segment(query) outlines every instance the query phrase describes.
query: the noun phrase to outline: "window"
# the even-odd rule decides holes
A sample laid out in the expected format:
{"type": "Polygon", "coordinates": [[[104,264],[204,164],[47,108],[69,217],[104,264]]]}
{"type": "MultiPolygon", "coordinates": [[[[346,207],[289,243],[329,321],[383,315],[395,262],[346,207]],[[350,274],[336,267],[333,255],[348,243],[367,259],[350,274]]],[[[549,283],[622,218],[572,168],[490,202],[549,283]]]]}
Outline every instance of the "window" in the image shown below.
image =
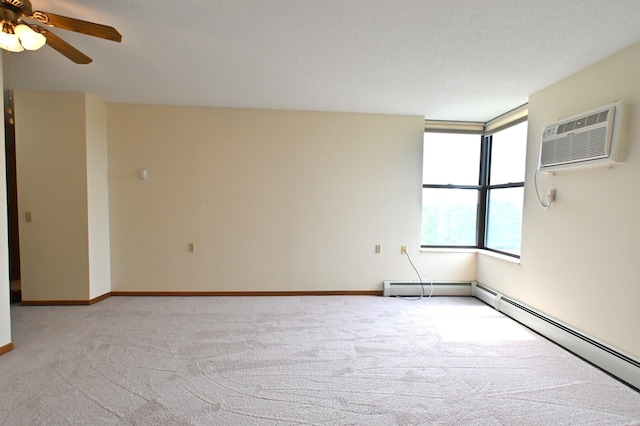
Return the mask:
{"type": "Polygon", "coordinates": [[[525,171],[527,130],[527,122],[523,122],[486,137],[486,144],[490,147],[490,157],[488,162],[489,178],[486,185],[487,193],[485,248],[520,256],[520,250],[525,171]]]}
{"type": "Polygon", "coordinates": [[[422,245],[449,246],[476,246],[477,234],[476,223],[478,198],[481,143],[479,136],[471,134],[425,133],[423,156],[423,172],[422,245]]]}
{"type": "Polygon", "coordinates": [[[501,122],[490,130],[493,123],[479,123],[475,126],[468,126],[462,131],[453,126],[444,126],[434,131],[426,130],[424,138],[421,243],[423,247],[454,247],[481,248],[518,257],[520,252],[527,130],[526,109],[519,108],[517,117],[505,123],[504,117],[500,117],[501,122]]]}

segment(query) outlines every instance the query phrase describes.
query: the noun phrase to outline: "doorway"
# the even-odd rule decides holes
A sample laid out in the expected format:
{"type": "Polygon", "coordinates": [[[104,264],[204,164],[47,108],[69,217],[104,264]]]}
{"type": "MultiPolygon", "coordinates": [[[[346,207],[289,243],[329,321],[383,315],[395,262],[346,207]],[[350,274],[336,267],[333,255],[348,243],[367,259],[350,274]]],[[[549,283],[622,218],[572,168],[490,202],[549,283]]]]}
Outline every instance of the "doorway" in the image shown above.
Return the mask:
{"type": "MultiPolygon", "coordinates": [[[[13,91],[5,87],[4,94],[5,153],[7,196],[7,211],[9,258],[10,299],[11,303],[18,303],[22,300],[21,285],[20,252],[19,237],[19,220],[17,186],[15,128],[14,112],[13,91]]],[[[4,74],[6,77],[6,68],[4,74]]]]}

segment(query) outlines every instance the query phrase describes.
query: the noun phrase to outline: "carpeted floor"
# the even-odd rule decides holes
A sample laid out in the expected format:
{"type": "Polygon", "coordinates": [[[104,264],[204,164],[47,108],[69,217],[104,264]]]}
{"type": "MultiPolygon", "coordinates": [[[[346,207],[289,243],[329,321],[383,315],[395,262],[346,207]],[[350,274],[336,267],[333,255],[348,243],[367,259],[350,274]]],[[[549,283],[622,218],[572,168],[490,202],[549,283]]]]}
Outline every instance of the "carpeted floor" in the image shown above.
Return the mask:
{"type": "Polygon", "coordinates": [[[111,424],[154,425],[268,425],[273,424],[362,425],[640,425],[640,394],[473,298],[435,298],[416,301],[368,296],[286,297],[112,297],[93,306],[53,307],[11,306],[14,350],[0,357],[0,425],[111,424]]]}

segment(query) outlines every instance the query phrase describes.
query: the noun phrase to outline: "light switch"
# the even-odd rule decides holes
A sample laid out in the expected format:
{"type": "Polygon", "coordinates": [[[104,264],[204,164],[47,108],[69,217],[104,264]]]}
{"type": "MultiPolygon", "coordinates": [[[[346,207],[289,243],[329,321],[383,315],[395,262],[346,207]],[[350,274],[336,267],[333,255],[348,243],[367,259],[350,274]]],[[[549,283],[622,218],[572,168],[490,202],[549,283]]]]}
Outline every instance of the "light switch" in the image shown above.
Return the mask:
{"type": "Polygon", "coordinates": [[[25,213],[25,221],[28,222],[32,222],[32,212],[28,211],[26,212],[25,213]]]}

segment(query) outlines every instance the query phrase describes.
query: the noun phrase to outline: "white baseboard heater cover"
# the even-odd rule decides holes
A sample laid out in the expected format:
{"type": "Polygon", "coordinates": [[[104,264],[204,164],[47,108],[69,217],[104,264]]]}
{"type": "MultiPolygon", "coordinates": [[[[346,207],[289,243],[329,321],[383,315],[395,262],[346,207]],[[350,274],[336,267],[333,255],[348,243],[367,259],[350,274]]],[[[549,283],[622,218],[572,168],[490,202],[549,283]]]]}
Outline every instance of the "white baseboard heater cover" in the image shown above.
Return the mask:
{"type": "Polygon", "coordinates": [[[481,285],[476,282],[472,282],[472,295],[497,310],[500,300],[502,296],[496,292],[486,287],[481,285]]]}
{"type": "Polygon", "coordinates": [[[619,379],[640,391],[640,360],[611,347],[602,342],[527,306],[498,293],[482,284],[474,282],[472,288],[474,296],[501,312],[560,345],[582,358],[601,368],[619,379]]]}
{"type": "MultiPolygon", "coordinates": [[[[383,282],[383,296],[387,297],[396,296],[401,296],[414,297],[422,295],[424,290],[424,296],[428,296],[431,292],[431,282],[419,283],[421,282],[401,281],[387,280],[383,282]]],[[[433,283],[433,296],[471,296],[471,282],[456,282],[440,281],[433,283]]]]}

